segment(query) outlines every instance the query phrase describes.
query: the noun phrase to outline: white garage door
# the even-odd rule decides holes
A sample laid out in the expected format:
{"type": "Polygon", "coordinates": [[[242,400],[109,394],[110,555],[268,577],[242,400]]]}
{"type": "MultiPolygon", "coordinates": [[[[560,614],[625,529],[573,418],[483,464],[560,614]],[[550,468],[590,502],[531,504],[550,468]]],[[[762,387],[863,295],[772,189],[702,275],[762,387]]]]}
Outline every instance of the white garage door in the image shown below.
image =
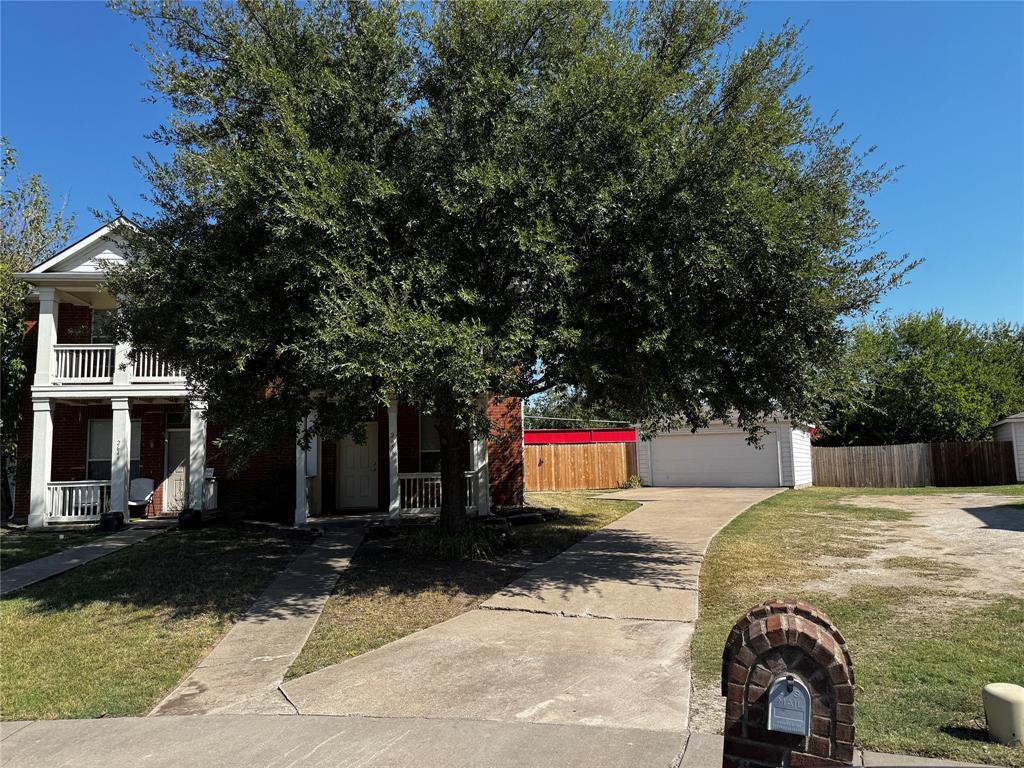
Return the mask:
{"type": "Polygon", "coordinates": [[[654,486],[779,487],[779,463],[777,433],[771,433],[763,439],[761,449],[748,445],[745,440],[745,433],[703,433],[705,434],[667,435],[656,438],[651,445],[651,462],[654,486]]]}

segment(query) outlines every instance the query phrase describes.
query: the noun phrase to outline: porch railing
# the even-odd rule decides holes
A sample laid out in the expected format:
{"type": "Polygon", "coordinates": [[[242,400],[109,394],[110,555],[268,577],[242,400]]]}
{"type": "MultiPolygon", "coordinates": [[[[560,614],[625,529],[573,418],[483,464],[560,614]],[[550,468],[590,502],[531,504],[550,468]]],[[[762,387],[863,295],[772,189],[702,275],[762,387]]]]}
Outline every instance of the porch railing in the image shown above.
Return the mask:
{"type": "Polygon", "coordinates": [[[53,383],[61,384],[70,383],[112,383],[115,364],[115,345],[85,344],[59,344],[54,346],[53,383]]]}
{"type": "MultiPolygon", "coordinates": [[[[435,512],[440,510],[442,494],[440,473],[399,473],[399,491],[400,511],[405,512],[435,512]]],[[[476,470],[464,473],[464,493],[467,511],[475,511],[477,507],[476,498],[476,470]]]]}
{"type": "Polygon", "coordinates": [[[160,360],[156,353],[150,350],[139,350],[133,363],[119,360],[113,344],[58,344],[53,346],[53,360],[51,380],[53,384],[110,384],[114,382],[115,371],[119,365],[130,367],[129,378],[132,383],[173,382],[183,382],[185,378],[183,372],[160,360]]]}
{"type": "Polygon", "coordinates": [[[147,382],[177,380],[184,380],[183,372],[160,360],[156,353],[150,350],[139,350],[136,354],[136,358],[132,367],[131,381],[136,382],[147,382]]]}
{"type": "Polygon", "coordinates": [[[101,513],[109,507],[111,487],[110,481],[67,481],[47,483],[47,522],[82,522],[99,520],[101,513]]]}

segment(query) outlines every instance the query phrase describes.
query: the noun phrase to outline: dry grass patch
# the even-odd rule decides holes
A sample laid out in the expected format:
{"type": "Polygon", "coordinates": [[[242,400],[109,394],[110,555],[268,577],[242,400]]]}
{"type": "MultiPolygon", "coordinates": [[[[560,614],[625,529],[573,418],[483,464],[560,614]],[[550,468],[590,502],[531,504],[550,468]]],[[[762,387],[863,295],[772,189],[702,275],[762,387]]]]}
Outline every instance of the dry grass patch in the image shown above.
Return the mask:
{"type": "Polygon", "coordinates": [[[849,489],[815,488],[776,495],[740,515],[713,540],[700,575],[700,614],[693,646],[694,702],[704,710],[695,713],[694,727],[722,728],[721,697],[717,695],[722,648],[732,623],[749,607],[770,597],[792,597],[809,601],[827,612],[848,640],[857,678],[857,741],[863,748],[1024,767],[1024,751],[982,741],[980,687],[995,680],[1024,682],[1024,649],[1019,632],[1024,623],[1024,582],[1013,589],[1022,531],[1016,511],[1024,498],[1022,485],[996,488],[950,489],[849,489]],[[981,543],[990,560],[972,558],[968,551],[981,543]]]}

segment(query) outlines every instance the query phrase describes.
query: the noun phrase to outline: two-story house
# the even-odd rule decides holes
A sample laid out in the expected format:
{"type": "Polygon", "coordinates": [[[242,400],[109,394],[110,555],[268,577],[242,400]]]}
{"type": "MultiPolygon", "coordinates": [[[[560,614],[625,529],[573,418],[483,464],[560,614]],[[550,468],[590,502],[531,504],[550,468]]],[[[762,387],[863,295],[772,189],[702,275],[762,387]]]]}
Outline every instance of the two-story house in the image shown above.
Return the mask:
{"type": "MultiPolygon", "coordinates": [[[[98,520],[103,511],[120,512],[127,518],[131,479],[150,479],[154,488],[147,515],[174,515],[184,508],[255,510],[281,518],[293,512],[295,524],[303,524],[309,514],[373,510],[397,518],[403,511],[436,509],[440,503],[439,444],[431,416],[394,401],[367,422],[367,440],[316,441],[303,451],[292,434],[278,437],[238,472],[228,475],[225,458],[215,446],[223,426],[207,421],[203,402],[191,401],[184,376],[144,349],[131,362],[127,346],[113,343],[110,324],[117,303],[106,289],[107,269],[127,258],[124,249],[112,234],[113,221],[17,277],[31,286],[26,347],[29,374],[25,387],[16,474],[15,515],[34,528],[60,523],[98,520]]],[[[519,399],[489,396],[487,406],[494,429],[492,441],[477,440],[470,446],[466,488],[467,507],[485,515],[492,505],[522,504],[523,484],[522,409],[519,399]]]]}

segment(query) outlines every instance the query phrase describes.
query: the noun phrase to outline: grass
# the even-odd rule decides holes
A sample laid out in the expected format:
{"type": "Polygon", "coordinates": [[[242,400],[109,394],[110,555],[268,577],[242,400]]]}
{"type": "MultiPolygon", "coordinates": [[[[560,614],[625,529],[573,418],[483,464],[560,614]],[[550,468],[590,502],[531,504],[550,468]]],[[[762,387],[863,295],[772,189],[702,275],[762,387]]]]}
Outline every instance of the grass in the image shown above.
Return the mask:
{"type": "Polygon", "coordinates": [[[638,507],[636,502],[602,499],[598,492],[568,492],[562,493],[531,494],[529,500],[532,505],[559,508],[563,513],[553,521],[514,528],[512,548],[494,557],[443,562],[411,556],[408,549],[388,541],[364,542],[341,579],[303,650],[288,672],[287,678],[297,677],[361,654],[476,608],[487,598],[526,571],[528,562],[548,559],[593,532],[638,507]]]}
{"type": "Polygon", "coordinates": [[[164,695],[217,643],[232,621],[247,609],[266,585],[306,544],[226,529],[211,528],[193,532],[170,531],[25,590],[0,602],[0,719],[9,720],[143,715],[164,695]]]}
{"type": "Polygon", "coordinates": [[[897,557],[884,562],[887,568],[904,568],[932,577],[932,583],[920,588],[882,586],[856,587],[841,595],[801,587],[838,570],[857,567],[858,557],[871,552],[911,518],[900,510],[857,507],[838,503],[841,498],[856,495],[916,495],[938,493],[993,493],[1024,497],[1024,485],[989,488],[865,489],[814,488],[775,495],[736,518],[713,540],[701,572],[699,617],[693,645],[693,666],[696,684],[706,689],[719,685],[722,645],[734,621],[752,605],[774,596],[799,597],[829,613],[848,641],[857,679],[857,742],[866,749],[1024,767],[1024,751],[984,741],[984,717],[979,690],[984,684],[997,680],[1024,683],[1024,645],[1019,638],[1024,622],[1024,599],[954,591],[949,581],[963,574],[957,565],[927,558],[897,557]],[[819,561],[822,554],[831,556],[827,564],[819,561]]]}
{"type": "Polygon", "coordinates": [[[30,561],[56,553],[70,547],[92,542],[105,535],[92,531],[79,530],[57,531],[29,531],[23,526],[0,527],[0,571],[18,566],[30,561]]]}

